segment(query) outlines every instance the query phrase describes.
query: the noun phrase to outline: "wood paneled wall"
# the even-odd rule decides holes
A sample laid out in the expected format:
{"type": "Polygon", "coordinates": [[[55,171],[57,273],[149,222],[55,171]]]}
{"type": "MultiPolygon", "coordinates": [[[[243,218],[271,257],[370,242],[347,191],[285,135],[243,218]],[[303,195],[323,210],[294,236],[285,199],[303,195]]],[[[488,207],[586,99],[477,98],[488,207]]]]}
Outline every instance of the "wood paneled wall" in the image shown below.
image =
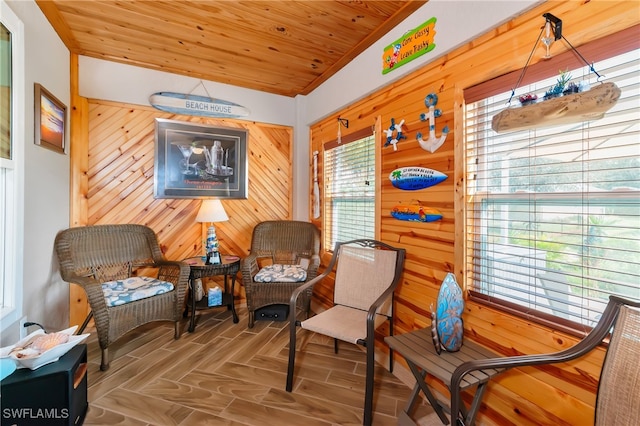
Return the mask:
{"type": "MultiPolygon", "coordinates": [[[[447,272],[454,272],[462,285],[465,281],[464,213],[463,106],[463,89],[523,67],[544,22],[541,14],[549,12],[563,20],[563,34],[575,46],[635,25],[640,21],[637,2],[574,1],[569,2],[547,2],[477,38],[394,83],[311,126],[311,151],[322,151],[323,144],[336,138],[338,117],[349,119],[349,130],[343,129],[343,135],[373,125],[379,119],[383,129],[388,129],[392,118],[405,121],[404,133],[408,138],[400,142],[396,152],[390,147],[381,148],[381,183],[379,216],[380,224],[379,238],[386,243],[407,248],[407,257],[404,277],[396,295],[396,334],[430,325],[430,305],[435,302],[440,284],[447,272]],[[393,188],[387,176],[395,169],[407,166],[429,167],[447,173],[448,179],[434,187],[417,191],[403,191],[393,188]],[[436,119],[436,136],[440,135],[446,124],[452,130],[443,146],[434,153],[422,150],[416,139],[416,132],[429,135],[428,123],[419,121],[420,114],[428,111],[423,101],[430,92],[437,94],[442,116],[436,119]],[[391,218],[390,211],[394,205],[411,203],[417,200],[439,210],[444,214],[443,220],[430,223],[403,222],[391,218]]],[[[603,354],[603,350],[597,350],[586,357],[566,364],[514,370],[501,376],[490,384],[478,419],[481,424],[550,425],[593,424],[595,395],[603,354]]],[[[475,303],[467,302],[464,316],[465,338],[475,340],[505,355],[542,353],[561,350],[574,344],[577,339],[475,303]]],[[[315,289],[321,303],[330,304],[331,282],[315,289]]],[[[555,42],[551,52],[557,54],[569,48],[565,43],[555,42]]],[[[540,45],[532,62],[540,61],[545,49],[540,45]]],[[[386,140],[386,134],[378,132],[377,138],[380,148],[386,140]]],[[[315,222],[322,229],[322,221],[315,222]]],[[[380,342],[380,351],[386,350],[380,342]]]]}
{"type": "MultiPolygon", "coordinates": [[[[155,199],[153,195],[154,179],[155,119],[159,118],[198,123],[221,127],[248,129],[249,134],[248,149],[249,197],[245,200],[221,200],[230,220],[215,224],[222,254],[248,255],[253,227],[263,220],[292,219],[292,155],[293,129],[289,127],[237,120],[182,116],[162,112],[147,106],[129,105],[97,100],[88,100],[77,97],[74,101],[75,113],[86,115],[87,126],[75,125],[79,128],[72,139],[72,226],[121,223],[136,223],[150,226],[156,233],[168,259],[182,259],[203,253],[202,241],[207,237],[204,225],[194,221],[202,200],[186,199],[155,199]]],[[[81,323],[87,311],[84,291],[73,286],[71,296],[71,324],[81,323]]],[[[240,286],[236,286],[236,297],[243,300],[244,294],[240,286]]],[[[80,116],[78,123],[84,122],[80,116]]]]}

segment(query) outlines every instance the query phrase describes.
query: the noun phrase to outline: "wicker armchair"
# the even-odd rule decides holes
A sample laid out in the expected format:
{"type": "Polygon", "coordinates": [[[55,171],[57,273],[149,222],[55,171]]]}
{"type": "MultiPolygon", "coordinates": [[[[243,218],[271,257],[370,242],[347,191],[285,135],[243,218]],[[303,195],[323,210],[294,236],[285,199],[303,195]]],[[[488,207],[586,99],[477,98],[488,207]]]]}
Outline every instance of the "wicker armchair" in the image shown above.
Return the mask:
{"type": "Polygon", "coordinates": [[[155,232],[146,226],[131,224],[103,225],[70,228],[59,232],[55,240],[55,247],[60,267],[61,276],[66,282],[80,284],[86,291],[97,331],[99,343],[102,350],[101,370],[106,371],[109,367],[108,346],[128,332],[148,322],[165,320],[175,322],[175,338],[179,339],[180,333],[179,323],[183,314],[190,270],[186,263],[166,260],[161,252],[155,232]],[[173,285],[173,290],[113,306],[107,303],[102,283],[126,279],[137,276],[153,276],[159,280],[173,285]]]}
{"type": "MultiPolygon", "coordinates": [[[[289,304],[291,295],[296,288],[308,281],[316,277],[320,261],[319,255],[320,247],[320,232],[314,224],[301,221],[265,221],[255,226],[252,236],[250,255],[243,260],[242,267],[242,278],[245,289],[247,307],[249,314],[248,327],[252,329],[255,319],[255,311],[266,306],[276,304],[289,304]],[[306,266],[306,280],[302,282],[270,282],[266,283],[254,281],[255,276],[265,264],[298,264],[306,266]]],[[[298,306],[308,317],[312,292],[311,287],[300,299],[298,306]]]]}

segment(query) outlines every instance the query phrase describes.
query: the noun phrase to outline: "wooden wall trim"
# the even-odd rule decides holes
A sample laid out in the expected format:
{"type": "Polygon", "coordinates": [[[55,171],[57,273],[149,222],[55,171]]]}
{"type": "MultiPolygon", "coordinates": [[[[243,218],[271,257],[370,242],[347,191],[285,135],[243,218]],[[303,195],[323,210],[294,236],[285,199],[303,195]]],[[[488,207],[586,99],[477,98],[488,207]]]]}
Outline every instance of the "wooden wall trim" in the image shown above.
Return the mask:
{"type": "MultiPolygon", "coordinates": [[[[88,118],[87,114],[88,108],[87,99],[79,96],[79,60],[77,54],[70,54],[70,85],[71,89],[70,136],[69,148],[70,164],[70,227],[87,225],[87,199],[88,181],[87,177],[88,161],[88,118]]],[[[86,294],[82,288],[75,284],[70,284],[69,298],[70,306],[69,325],[81,324],[90,311],[86,294]]]]}

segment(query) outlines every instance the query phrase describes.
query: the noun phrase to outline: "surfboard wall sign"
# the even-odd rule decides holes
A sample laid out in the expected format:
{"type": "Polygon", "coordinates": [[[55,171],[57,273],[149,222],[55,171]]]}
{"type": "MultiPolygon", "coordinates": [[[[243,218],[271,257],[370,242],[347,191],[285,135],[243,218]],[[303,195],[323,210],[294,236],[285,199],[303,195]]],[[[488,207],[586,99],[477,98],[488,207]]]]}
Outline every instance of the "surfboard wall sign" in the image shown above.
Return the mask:
{"type": "Polygon", "coordinates": [[[441,212],[433,208],[419,205],[395,205],[391,211],[391,216],[399,220],[406,221],[431,222],[441,220],[443,216],[441,212]]]}
{"type": "Polygon", "coordinates": [[[447,175],[439,171],[433,169],[421,167],[406,167],[395,169],[389,176],[393,186],[402,190],[418,190],[427,188],[438,184],[447,179],[447,175]]]}
{"type": "Polygon", "coordinates": [[[195,116],[218,117],[236,118],[249,116],[250,112],[247,108],[235,103],[227,101],[203,96],[170,92],[157,92],[150,96],[149,101],[152,106],[162,111],[178,114],[195,116]]]}

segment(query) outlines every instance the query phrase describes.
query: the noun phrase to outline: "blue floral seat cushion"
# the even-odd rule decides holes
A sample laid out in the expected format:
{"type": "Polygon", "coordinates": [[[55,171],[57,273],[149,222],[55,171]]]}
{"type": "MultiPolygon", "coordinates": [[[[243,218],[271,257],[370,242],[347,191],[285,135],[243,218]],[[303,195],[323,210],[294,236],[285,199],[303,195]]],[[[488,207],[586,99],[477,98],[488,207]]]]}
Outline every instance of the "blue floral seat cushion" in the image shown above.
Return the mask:
{"type": "Polygon", "coordinates": [[[103,283],[102,288],[107,306],[111,307],[124,304],[149,297],[155,295],[166,293],[172,291],[175,286],[171,283],[154,278],[141,276],[143,277],[132,277],[121,280],[117,280],[103,283]]]}
{"type": "Polygon", "coordinates": [[[307,273],[306,269],[299,265],[273,264],[261,268],[254,278],[254,282],[260,282],[264,283],[273,282],[304,282],[307,277],[307,273]]]}

